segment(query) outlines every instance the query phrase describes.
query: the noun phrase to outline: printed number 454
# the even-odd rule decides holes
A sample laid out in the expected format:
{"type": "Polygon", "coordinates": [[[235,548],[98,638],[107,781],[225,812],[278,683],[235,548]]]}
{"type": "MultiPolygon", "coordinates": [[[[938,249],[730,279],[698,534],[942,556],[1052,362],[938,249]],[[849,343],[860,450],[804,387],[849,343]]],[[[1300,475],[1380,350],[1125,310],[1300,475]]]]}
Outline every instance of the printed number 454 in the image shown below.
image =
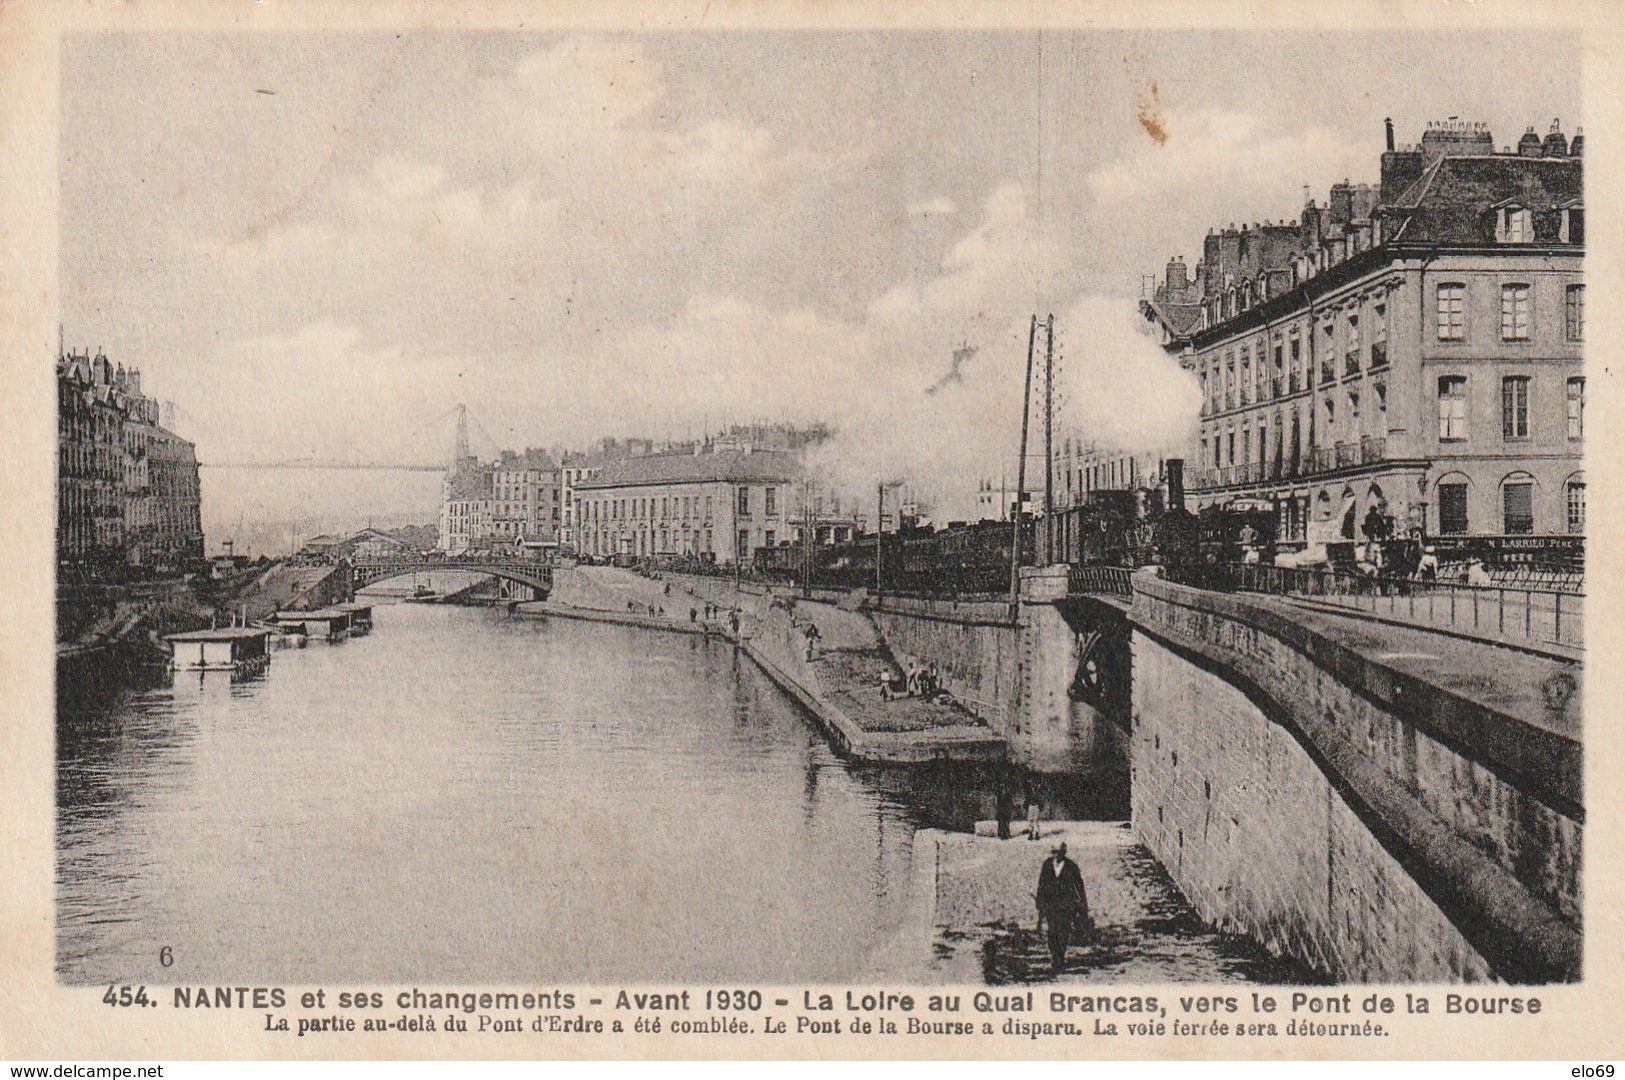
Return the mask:
{"type": "Polygon", "coordinates": [[[102,1000],[106,1005],[126,1007],[133,1006],[146,1006],[154,1004],[149,998],[145,987],[116,986],[110,984],[102,1000]]]}

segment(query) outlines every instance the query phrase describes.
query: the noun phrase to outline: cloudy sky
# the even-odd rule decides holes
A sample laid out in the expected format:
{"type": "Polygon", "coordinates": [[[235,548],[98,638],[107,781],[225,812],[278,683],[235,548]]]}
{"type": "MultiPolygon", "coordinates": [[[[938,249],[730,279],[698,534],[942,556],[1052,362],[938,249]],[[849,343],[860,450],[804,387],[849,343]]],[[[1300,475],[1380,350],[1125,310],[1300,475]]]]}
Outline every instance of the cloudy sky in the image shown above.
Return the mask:
{"type": "Polygon", "coordinates": [[[729,419],[828,419],[849,430],[859,471],[962,470],[1012,455],[1028,315],[1054,310],[1076,421],[1113,436],[1126,424],[1161,430],[1188,402],[1129,327],[1140,280],[1176,252],[1194,257],[1209,225],[1295,216],[1306,184],[1321,198],[1337,179],[1375,180],[1386,115],[1413,142],[1429,120],[1451,116],[1488,121],[1499,144],[1559,115],[1570,134],[1581,119],[1573,43],[1522,32],[1500,35],[718,32],[632,36],[504,34],[104,35],[74,37],[63,56],[61,264],[65,337],[142,368],[149,392],[175,399],[204,460],[272,460],[308,454],[370,460],[439,460],[449,451],[445,410],[464,400],[496,439],[516,445],[581,445],[603,434],[687,435],[729,419]],[[959,382],[927,398],[961,341],[980,348],[959,382]]]}

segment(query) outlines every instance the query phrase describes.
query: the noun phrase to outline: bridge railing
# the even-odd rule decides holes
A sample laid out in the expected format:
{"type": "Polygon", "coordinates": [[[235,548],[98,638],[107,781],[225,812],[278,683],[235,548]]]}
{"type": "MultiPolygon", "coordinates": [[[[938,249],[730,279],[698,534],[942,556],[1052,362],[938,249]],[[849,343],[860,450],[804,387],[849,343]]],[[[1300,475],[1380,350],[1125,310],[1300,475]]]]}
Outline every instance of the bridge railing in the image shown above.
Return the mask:
{"type": "Polygon", "coordinates": [[[1327,570],[1256,565],[1229,565],[1207,568],[1213,586],[1305,598],[1427,628],[1436,628],[1483,640],[1584,648],[1584,594],[1570,592],[1350,574],[1327,570]]]}
{"type": "Polygon", "coordinates": [[[1068,571],[1068,594],[1084,594],[1089,593],[1131,597],[1133,593],[1132,576],[1134,572],[1131,568],[1103,566],[1071,565],[1068,571]]]}

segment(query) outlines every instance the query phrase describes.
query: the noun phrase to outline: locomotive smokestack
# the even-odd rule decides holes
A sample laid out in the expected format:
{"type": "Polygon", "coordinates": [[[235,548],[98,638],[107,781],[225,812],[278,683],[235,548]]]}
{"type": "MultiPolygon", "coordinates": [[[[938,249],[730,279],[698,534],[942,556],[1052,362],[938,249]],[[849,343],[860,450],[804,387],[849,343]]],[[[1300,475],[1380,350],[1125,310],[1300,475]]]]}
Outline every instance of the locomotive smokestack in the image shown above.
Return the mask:
{"type": "Polygon", "coordinates": [[[1165,469],[1167,482],[1168,506],[1169,511],[1184,510],[1185,500],[1183,482],[1183,459],[1171,458],[1165,462],[1165,469]]]}

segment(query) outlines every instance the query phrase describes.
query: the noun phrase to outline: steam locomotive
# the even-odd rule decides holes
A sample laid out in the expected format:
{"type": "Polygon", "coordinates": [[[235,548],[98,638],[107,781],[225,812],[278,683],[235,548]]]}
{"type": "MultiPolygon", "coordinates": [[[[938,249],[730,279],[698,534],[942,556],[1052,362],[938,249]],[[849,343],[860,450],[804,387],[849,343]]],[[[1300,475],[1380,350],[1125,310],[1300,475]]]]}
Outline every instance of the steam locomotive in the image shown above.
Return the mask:
{"type": "MultiPolygon", "coordinates": [[[[1256,548],[1264,559],[1272,558],[1277,517],[1267,503],[1242,501],[1192,514],[1184,508],[1181,462],[1169,461],[1165,488],[1094,491],[1082,505],[1059,511],[1046,523],[1025,517],[1021,527],[1022,563],[1136,567],[1158,562],[1174,573],[1216,561],[1240,562],[1244,548],[1256,548]]],[[[1014,527],[1010,521],[954,523],[943,529],[905,529],[879,539],[869,535],[844,544],[790,545],[757,549],[754,568],[758,575],[775,580],[837,588],[882,587],[887,593],[930,595],[996,595],[1008,592],[1014,527]],[[876,577],[877,548],[881,565],[876,577]]]]}

